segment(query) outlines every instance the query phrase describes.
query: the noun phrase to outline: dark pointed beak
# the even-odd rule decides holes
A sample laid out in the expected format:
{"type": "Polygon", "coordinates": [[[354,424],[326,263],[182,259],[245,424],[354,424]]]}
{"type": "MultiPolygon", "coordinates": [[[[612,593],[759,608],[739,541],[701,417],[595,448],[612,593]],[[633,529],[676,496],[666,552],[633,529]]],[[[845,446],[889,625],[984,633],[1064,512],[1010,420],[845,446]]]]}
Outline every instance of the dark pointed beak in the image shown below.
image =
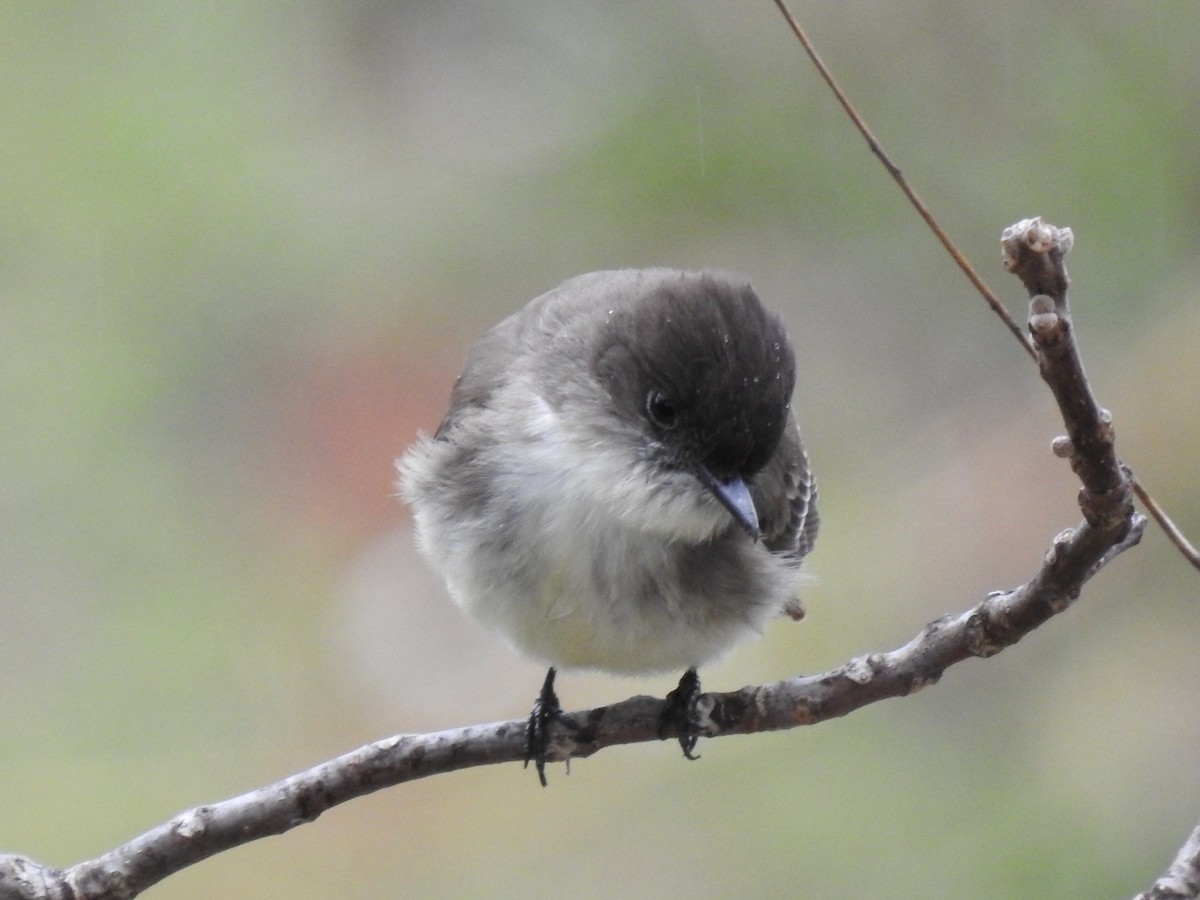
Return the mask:
{"type": "Polygon", "coordinates": [[[749,489],[743,480],[738,476],[728,479],[720,479],[711,474],[706,468],[700,467],[700,479],[705,485],[730,513],[747,534],[754,540],[758,540],[760,533],[758,517],[749,489]]]}

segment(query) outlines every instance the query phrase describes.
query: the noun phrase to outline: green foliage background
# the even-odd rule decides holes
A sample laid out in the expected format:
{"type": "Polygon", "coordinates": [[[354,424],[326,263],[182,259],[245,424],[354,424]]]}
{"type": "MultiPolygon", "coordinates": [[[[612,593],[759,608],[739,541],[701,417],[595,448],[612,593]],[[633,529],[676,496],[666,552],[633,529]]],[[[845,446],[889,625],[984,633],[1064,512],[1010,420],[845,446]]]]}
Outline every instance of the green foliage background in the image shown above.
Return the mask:
{"type": "MultiPolygon", "coordinates": [[[[419,428],[432,429],[467,345],[486,325],[568,276],[595,268],[663,264],[743,270],[788,321],[801,362],[797,406],[822,484],[823,525],[804,625],[781,624],[704,675],[713,690],[810,671],[905,642],[926,620],[1028,579],[1056,531],[1077,521],[1074,478],[1047,450],[1059,420],[1032,366],[925,232],[812,73],[770,2],[344,2],[182,4],[107,0],[0,5],[0,684],[0,847],[62,866],[106,851],[186,807],[243,792],[379,736],[523,715],[541,675],[460,616],[412,552],[405,511],[392,498],[392,463],[419,428]]],[[[200,864],[151,890],[152,898],[615,896],[1125,897],[1150,884],[1200,815],[1197,579],[1154,531],[1091,586],[1079,606],[997,659],[955,667],[938,687],[813,729],[706,742],[693,765],[668,744],[617,749],[553,773],[548,791],[515,767],[495,767],[406,785],[331,812],[314,824],[200,864]]],[[[1033,213],[1076,230],[1074,307],[1093,384],[1116,418],[1120,451],[1194,539],[1200,536],[1197,248],[1200,243],[1200,9],[1188,2],[1061,4],[932,2],[796,4],[796,11],[884,144],[1020,319],[1021,289],[998,269],[999,229],[1033,213]]],[[[559,686],[570,708],[668,688],[669,681],[566,675],[559,686]]]]}

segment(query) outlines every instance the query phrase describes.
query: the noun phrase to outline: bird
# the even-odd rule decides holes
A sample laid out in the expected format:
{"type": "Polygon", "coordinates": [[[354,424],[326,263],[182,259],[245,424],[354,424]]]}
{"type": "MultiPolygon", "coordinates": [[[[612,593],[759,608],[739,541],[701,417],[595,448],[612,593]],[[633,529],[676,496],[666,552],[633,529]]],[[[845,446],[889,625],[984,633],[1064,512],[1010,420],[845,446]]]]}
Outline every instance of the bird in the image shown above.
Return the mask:
{"type": "Polygon", "coordinates": [[[691,759],[700,733],[694,710],[700,687],[697,672],[780,615],[802,619],[803,560],[812,548],[819,528],[816,484],[792,409],[796,357],[781,320],[763,304],[746,277],[722,271],[649,268],[598,271],[568,279],[499,322],[474,343],[450,395],[448,410],[432,437],[422,433],[398,463],[398,488],[412,510],[419,549],[444,578],[453,601],[519,652],[550,667],[526,729],[526,765],[532,759],[545,786],[546,730],[562,713],[554,687],[557,669],[585,669],[632,676],[685,670],[678,687],[667,696],[661,732],[676,732],[685,756],[691,759]]]}

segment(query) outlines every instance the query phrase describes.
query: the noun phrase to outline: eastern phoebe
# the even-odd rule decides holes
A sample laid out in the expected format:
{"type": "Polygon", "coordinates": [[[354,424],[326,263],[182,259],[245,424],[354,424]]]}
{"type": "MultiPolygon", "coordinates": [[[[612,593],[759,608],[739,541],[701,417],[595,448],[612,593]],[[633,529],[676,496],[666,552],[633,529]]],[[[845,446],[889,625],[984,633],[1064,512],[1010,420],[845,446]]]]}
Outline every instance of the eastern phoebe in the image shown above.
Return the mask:
{"type": "Polygon", "coordinates": [[[401,490],[413,509],[420,549],[442,573],[455,602],[522,652],[551,666],[531,720],[528,750],[544,783],[544,728],[561,714],[553,689],[555,667],[588,668],[629,675],[688,670],[667,705],[689,758],[698,736],[690,710],[700,692],[695,668],[712,661],[781,613],[802,618],[800,565],[817,534],[816,489],[790,406],[794,383],[794,355],[782,325],[763,305],[746,280],[726,273],[649,269],[594,272],[567,281],[493,327],[473,346],[450,397],[449,409],[433,438],[422,435],[399,464],[401,490]]]}

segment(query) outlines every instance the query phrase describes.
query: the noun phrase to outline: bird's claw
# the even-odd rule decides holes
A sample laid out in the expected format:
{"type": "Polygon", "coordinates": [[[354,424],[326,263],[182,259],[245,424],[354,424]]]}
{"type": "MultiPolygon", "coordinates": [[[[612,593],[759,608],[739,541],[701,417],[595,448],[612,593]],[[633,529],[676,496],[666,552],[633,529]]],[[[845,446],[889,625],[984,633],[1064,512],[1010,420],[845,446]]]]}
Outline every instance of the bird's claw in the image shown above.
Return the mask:
{"type": "Polygon", "coordinates": [[[696,670],[693,666],[683,674],[676,688],[667,695],[665,704],[660,715],[659,732],[660,738],[665,739],[673,732],[677,735],[684,756],[691,761],[700,758],[693,753],[701,734],[701,729],[697,709],[697,704],[701,694],[699,677],[696,670]]]}

